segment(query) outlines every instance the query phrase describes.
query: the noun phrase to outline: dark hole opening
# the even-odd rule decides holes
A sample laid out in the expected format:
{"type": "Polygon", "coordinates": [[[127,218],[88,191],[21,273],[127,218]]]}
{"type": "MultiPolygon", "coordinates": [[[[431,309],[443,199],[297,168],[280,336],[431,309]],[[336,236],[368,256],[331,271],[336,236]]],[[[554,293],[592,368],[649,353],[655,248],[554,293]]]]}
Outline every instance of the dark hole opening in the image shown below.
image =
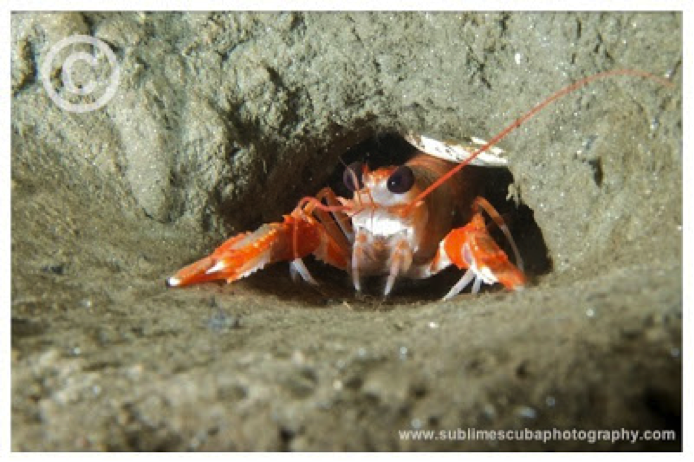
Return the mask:
{"type": "MultiPolygon", "coordinates": [[[[346,273],[308,257],[305,264],[321,284],[317,289],[327,304],[344,300],[350,303],[357,298],[367,302],[371,301],[378,304],[405,303],[440,299],[462,276],[462,272],[453,266],[428,279],[420,280],[398,279],[391,295],[384,301],[381,295],[385,282],[385,276],[366,278],[362,281],[365,296],[356,297],[351,281],[346,273]]],[[[467,166],[479,181],[479,189],[476,194],[485,197],[503,217],[517,245],[525,264],[525,272],[531,285],[537,276],[548,273],[551,269],[551,263],[542,234],[533,217],[533,211],[522,203],[517,205],[511,200],[507,200],[508,189],[513,182],[513,176],[507,168],[491,168],[467,166]]],[[[339,163],[329,177],[328,184],[338,196],[351,198],[353,193],[346,187],[343,178],[344,169],[353,162],[361,161],[373,169],[384,166],[400,166],[418,151],[398,134],[382,133],[367,139],[349,148],[341,157],[339,163]]],[[[513,261],[512,251],[502,233],[494,226],[490,231],[494,239],[513,261]]],[[[281,273],[286,274],[286,265],[275,265],[264,270],[288,281],[281,273]]],[[[271,290],[278,290],[278,278],[272,277],[271,290]]],[[[498,291],[500,287],[483,285],[482,290],[498,291]]],[[[262,287],[264,279],[249,278],[262,287]]],[[[466,223],[462,222],[455,225],[462,226],[466,223]]],[[[298,286],[306,286],[300,281],[298,286]]],[[[468,287],[464,292],[470,292],[468,287]]]]}

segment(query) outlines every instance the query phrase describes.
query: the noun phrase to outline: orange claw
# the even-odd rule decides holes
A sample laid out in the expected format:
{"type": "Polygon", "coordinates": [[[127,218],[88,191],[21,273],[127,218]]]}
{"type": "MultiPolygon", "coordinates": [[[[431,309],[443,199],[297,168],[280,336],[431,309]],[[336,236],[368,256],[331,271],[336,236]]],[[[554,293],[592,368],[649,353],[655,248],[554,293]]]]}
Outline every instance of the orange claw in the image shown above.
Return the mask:
{"type": "Polygon", "coordinates": [[[526,282],[525,275],[511,262],[506,254],[496,243],[489,234],[483,217],[480,212],[476,212],[470,222],[463,227],[455,229],[448,234],[443,242],[444,250],[451,262],[459,268],[468,270],[459,281],[443,299],[449,299],[456,295],[474,280],[473,293],[478,291],[481,282],[488,284],[500,283],[510,290],[522,290],[526,282]]]}
{"type": "Polygon", "coordinates": [[[327,234],[321,223],[297,209],[290,215],[286,215],[283,222],[264,225],[254,232],[240,234],[227,240],[210,255],[180,270],[166,281],[167,286],[176,287],[216,280],[225,280],[229,283],[253,273],[268,264],[280,261],[289,261],[304,257],[313,253],[318,258],[330,264],[343,268],[348,265],[344,252],[327,234]]]}
{"type": "Polygon", "coordinates": [[[446,238],[444,242],[444,248],[452,262],[460,269],[472,268],[477,273],[484,276],[489,275],[508,289],[515,289],[526,284],[525,276],[509,259],[505,252],[500,248],[488,233],[482,214],[477,213],[466,226],[453,230],[446,238]]]}

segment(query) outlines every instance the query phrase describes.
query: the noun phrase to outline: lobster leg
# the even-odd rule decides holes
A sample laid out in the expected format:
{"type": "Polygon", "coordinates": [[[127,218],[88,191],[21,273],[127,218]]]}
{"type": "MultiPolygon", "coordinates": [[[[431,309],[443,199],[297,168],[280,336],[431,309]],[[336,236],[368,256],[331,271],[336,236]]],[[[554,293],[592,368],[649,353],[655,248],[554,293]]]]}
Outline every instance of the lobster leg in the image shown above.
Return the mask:
{"type": "MultiPolygon", "coordinates": [[[[343,255],[350,255],[350,241],[353,237],[353,232],[350,219],[347,214],[340,210],[342,206],[334,192],[330,187],[324,187],[315,197],[316,202],[308,203],[304,211],[305,213],[314,215],[323,227],[326,234],[326,238],[330,240],[342,250],[343,255]],[[329,212],[314,204],[325,201],[332,210],[329,212]]],[[[290,263],[290,272],[292,279],[296,282],[297,276],[301,276],[303,280],[313,285],[318,285],[318,283],[313,277],[303,262],[302,258],[298,256],[290,263]]],[[[342,269],[349,269],[332,263],[330,263],[342,269]]]]}
{"type": "Polygon", "coordinates": [[[390,270],[384,290],[384,296],[388,296],[392,290],[396,279],[399,275],[408,271],[412,264],[413,254],[405,234],[403,233],[396,245],[390,259],[390,270]]]}
{"type": "Polygon", "coordinates": [[[293,268],[310,281],[312,280],[309,273],[303,274],[304,267],[300,259],[310,254],[331,265],[345,270],[349,265],[349,252],[344,243],[333,237],[334,230],[326,228],[324,224],[312,216],[316,206],[313,201],[297,208],[289,215],[284,216],[283,222],[265,224],[254,232],[241,234],[231,238],[218,247],[212,254],[180,270],[166,281],[168,286],[182,286],[216,280],[224,280],[231,282],[245,277],[271,263],[282,261],[292,261],[297,263],[293,268]]]}

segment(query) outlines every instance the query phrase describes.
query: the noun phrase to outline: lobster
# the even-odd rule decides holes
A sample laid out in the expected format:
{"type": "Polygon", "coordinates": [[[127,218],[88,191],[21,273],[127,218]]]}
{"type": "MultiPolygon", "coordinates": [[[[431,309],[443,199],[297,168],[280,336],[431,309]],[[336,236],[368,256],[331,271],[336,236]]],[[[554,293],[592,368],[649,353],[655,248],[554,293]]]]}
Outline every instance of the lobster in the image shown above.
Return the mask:
{"type": "Polygon", "coordinates": [[[430,277],[453,265],[465,273],[442,299],[446,300],[455,296],[472,283],[472,293],[478,293],[482,283],[490,285],[499,283],[509,290],[522,290],[527,284],[522,258],[506,224],[494,207],[483,196],[471,197],[463,169],[466,165],[501,166],[506,165],[502,150],[494,145],[554,101],[596,80],[619,75],[639,76],[672,87],[671,81],[641,71],[618,69],[587,76],[556,92],[509,125],[489,141],[473,138],[474,147],[440,141],[408,133],[405,138],[421,151],[403,165],[383,167],[373,170],[357,161],[344,170],[343,180],[353,198],[338,197],[331,187],[322,188],[317,195],[302,198],[295,209],[280,222],[265,224],[253,232],[241,233],[227,240],[209,255],[181,269],[165,281],[168,287],[178,287],[210,281],[225,280],[229,283],[245,277],[271,263],[289,261],[291,273],[314,285],[318,284],[302,260],[310,255],[327,264],[349,273],[356,291],[362,291],[362,277],[386,276],[383,296],[389,296],[398,278],[422,279],[430,277]],[[514,263],[490,235],[484,213],[498,226],[509,243],[514,255],[514,263]],[[465,226],[453,227],[453,218],[459,203],[470,203],[465,226]]]}

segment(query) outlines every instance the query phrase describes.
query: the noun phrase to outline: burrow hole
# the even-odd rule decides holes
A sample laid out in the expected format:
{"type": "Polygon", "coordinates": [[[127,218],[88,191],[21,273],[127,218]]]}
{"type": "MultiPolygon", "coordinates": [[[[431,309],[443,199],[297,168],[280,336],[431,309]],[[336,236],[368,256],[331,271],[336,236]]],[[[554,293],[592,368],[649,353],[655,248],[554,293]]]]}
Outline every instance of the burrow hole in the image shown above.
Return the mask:
{"type": "MultiPolygon", "coordinates": [[[[551,263],[542,234],[533,217],[533,211],[524,204],[517,205],[507,198],[509,187],[513,182],[513,176],[507,168],[490,168],[467,166],[479,180],[476,194],[485,197],[503,217],[515,240],[525,264],[525,271],[531,283],[535,277],[548,273],[551,269],[551,263]]],[[[343,173],[347,165],[357,161],[365,162],[371,169],[391,165],[402,165],[418,151],[397,133],[383,133],[370,137],[354,145],[341,155],[340,160],[329,177],[328,184],[338,196],[351,198],[352,194],[343,183],[343,173]]],[[[452,267],[428,279],[418,280],[399,279],[388,302],[398,303],[440,299],[462,275],[461,271],[452,267]]],[[[319,281],[321,285],[320,291],[332,300],[354,300],[354,290],[348,274],[307,257],[306,262],[309,269],[319,281]]],[[[379,303],[383,302],[381,295],[386,276],[363,279],[364,293],[361,298],[372,298],[379,303]]],[[[512,257],[512,252],[503,234],[493,226],[490,232],[498,244],[512,257]]],[[[274,281],[266,287],[270,290],[278,290],[277,278],[271,277],[274,281]]],[[[483,290],[499,291],[501,286],[484,286],[483,290]]],[[[265,286],[263,280],[259,278],[254,281],[261,286],[265,286]]],[[[463,221],[454,226],[464,226],[463,221]]]]}

